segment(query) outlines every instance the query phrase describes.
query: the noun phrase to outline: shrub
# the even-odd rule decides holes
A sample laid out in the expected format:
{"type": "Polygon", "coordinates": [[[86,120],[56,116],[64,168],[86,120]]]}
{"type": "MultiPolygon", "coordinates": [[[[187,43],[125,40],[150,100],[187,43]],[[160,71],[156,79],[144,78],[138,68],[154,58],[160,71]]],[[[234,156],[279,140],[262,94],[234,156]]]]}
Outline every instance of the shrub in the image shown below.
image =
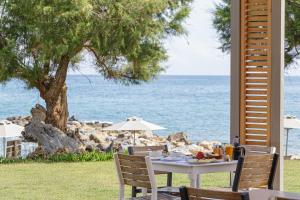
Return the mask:
{"type": "Polygon", "coordinates": [[[0,164],[8,164],[17,163],[21,163],[26,161],[26,159],[18,158],[17,159],[7,158],[0,157],[0,164]]]}
{"type": "Polygon", "coordinates": [[[94,151],[93,152],[75,153],[62,153],[56,154],[46,157],[39,156],[32,158],[25,159],[19,158],[15,159],[7,158],[1,158],[0,156],[0,163],[3,164],[19,163],[30,162],[82,162],[95,161],[93,162],[102,161],[108,161],[113,159],[113,154],[112,152],[106,153],[101,153],[94,151]]]}
{"type": "Polygon", "coordinates": [[[48,157],[47,160],[53,162],[78,162],[97,161],[105,161],[112,160],[113,158],[113,153],[101,153],[94,151],[92,152],[86,152],[78,154],[74,153],[70,153],[58,154],[53,155],[48,157]]]}

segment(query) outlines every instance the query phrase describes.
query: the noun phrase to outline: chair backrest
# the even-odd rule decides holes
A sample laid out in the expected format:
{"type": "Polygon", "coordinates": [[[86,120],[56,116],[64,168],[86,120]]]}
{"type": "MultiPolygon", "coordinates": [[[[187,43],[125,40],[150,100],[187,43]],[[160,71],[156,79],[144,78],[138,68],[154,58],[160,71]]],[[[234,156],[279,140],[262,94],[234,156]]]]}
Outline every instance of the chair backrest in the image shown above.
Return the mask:
{"type": "Polygon", "coordinates": [[[232,191],[244,190],[248,190],[250,188],[262,188],[273,189],[273,184],[277,166],[279,154],[263,154],[249,155],[245,154],[247,155],[239,158],[237,167],[233,184],[232,191]]]}
{"type": "Polygon", "coordinates": [[[152,169],[150,158],[146,156],[138,156],[119,154],[114,154],[114,157],[116,165],[120,185],[128,185],[137,187],[148,188],[146,189],[156,188],[156,182],[154,176],[154,172],[152,169]]]}
{"type": "Polygon", "coordinates": [[[276,147],[270,147],[255,145],[245,145],[241,146],[243,147],[245,151],[245,155],[262,154],[272,154],[276,153],[276,147]]]}
{"type": "Polygon", "coordinates": [[[249,200],[249,195],[248,193],[244,193],[225,191],[220,191],[208,190],[198,189],[186,187],[181,187],[180,190],[181,200],[209,200],[207,199],[214,200],[249,200]]]}
{"type": "Polygon", "coordinates": [[[166,145],[163,145],[159,146],[146,146],[142,147],[136,146],[132,146],[128,147],[128,151],[129,155],[134,155],[147,156],[149,151],[168,151],[168,146],[166,145]]]}

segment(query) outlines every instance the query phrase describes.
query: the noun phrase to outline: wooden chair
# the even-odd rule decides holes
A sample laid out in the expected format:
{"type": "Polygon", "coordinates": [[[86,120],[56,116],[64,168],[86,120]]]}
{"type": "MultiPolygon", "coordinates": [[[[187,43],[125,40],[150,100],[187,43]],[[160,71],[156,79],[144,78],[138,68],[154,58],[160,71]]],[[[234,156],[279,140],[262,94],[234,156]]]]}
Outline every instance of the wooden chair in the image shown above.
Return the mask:
{"type": "Polygon", "coordinates": [[[300,200],[298,197],[298,199],[292,198],[276,197],[276,200],[300,200]]]}
{"type": "MultiPolygon", "coordinates": [[[[168,146],[166,145],[162,145],[160,146],[150,146],[142,147],[132,146],[128,147],[128,151],[129,155],[135,155],[144,156],[148,156],[149,151],[163,151],[168,152],[168,146]]],[[[166,172],[155,171],[155,175],[167,175],[167,183],[165,187],[160,188],[159,192],[166,193],[172,193],[172,192],[176,193],[177,192],[178,194],[178,188],[175,188],[177,189],[172,188],[172,173],[166,172]]],[[[136,197],[137,193],[140,193],[141,191],[141,190],[135,187],[132,187],[132,197],[136,197]]]]}
{"type": "Polygon", "coordinates": [[[205,199],[214,200],[249,200],[249,194],[247,193],[232,192],[226,191],[220,191],[208,190],[198,189],[186,187],[182,187],[180,188],[181,200],[207,200],[205,199]]]}
{"type": "MultiPolygon", "coordinates": [[[[242,154],[245,155],[254,155],[271,154],[275,154],[276,152],[276,147],[270,147],[255,145],[243,145],[242,148],[242,154]]],[[[234,171],[232,175],[232,173],[230,173],[230,183],[232,183],[232,177],[234,177],[233,174],[235,173],[234,171]]]]}
{"type": "Polygon", "coordinates": [[[178,198],[167,194],[159,194],[157,191],[157,186],[155,177],[150,158],[147,156],[138,156],[119,154],[114,154],[114,158],[115,162],[120,185],[119,192],[119,200],[125,200],[125,185],[133,186],[137,187],[141,187],[143,195],[142,197],[136,197],[130,199],[132,200],[178,200],[178,198]],[[151,190],[151,195],[147,195],[147,189],[151,190]]]}
{"type": "Polygon", "coordinates": [[[250,188],[262,188],[273,189],[273,184],[277,166],[279,155],[277,154],[258,154],[250,155],[246,155],[239,158],[236,171],[232,188],[232,191],[236,192],[240,190],[247,190],[250,188]]]}

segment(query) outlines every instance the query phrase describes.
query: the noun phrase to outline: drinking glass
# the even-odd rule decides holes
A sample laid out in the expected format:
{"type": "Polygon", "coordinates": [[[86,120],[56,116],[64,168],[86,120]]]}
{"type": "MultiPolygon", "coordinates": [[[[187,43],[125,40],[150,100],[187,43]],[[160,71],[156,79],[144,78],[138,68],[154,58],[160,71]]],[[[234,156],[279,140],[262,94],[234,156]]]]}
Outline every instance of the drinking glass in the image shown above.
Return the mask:
{"type": "Polygon", "coordinates": [[[233,153],[233,146],[231,145],[226,145],[225,148],[226,155],[230,156],[230,159],[232,159],[233,153]]]}

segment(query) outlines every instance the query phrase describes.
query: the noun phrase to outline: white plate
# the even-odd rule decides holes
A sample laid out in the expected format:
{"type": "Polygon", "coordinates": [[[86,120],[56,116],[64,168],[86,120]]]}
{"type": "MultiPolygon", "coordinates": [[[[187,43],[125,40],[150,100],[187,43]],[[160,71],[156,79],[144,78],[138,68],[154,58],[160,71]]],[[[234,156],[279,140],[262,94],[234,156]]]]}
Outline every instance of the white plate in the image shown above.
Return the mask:
{"type": "Polygon", "coordinates": [[[157,161],[162,159],[162,157],[151,157],[149,158],[153,161],[157,161]]]}
{"type": "Polygon", "coordinates": [[[199,160],[195,159],[190,159],[188,160],[187,161],[187,162],[193,164],[197,164],[199,160]]]}
{"type": "Polygon", "coordinates": [[[201,164],[210,163],[214,163],[223,162],[223,160],[212,159],[202,160],[195,159],[191,159],[186,161],[189,163],[194,164],[201,164]]]}
{"type": "Polygon", "coordinates": [[[171,161],[169,162],[175,161],[179,161],[184,160],[182,158],[178,157],[167,157],[159,159],[162,161],[171,161]]]}

